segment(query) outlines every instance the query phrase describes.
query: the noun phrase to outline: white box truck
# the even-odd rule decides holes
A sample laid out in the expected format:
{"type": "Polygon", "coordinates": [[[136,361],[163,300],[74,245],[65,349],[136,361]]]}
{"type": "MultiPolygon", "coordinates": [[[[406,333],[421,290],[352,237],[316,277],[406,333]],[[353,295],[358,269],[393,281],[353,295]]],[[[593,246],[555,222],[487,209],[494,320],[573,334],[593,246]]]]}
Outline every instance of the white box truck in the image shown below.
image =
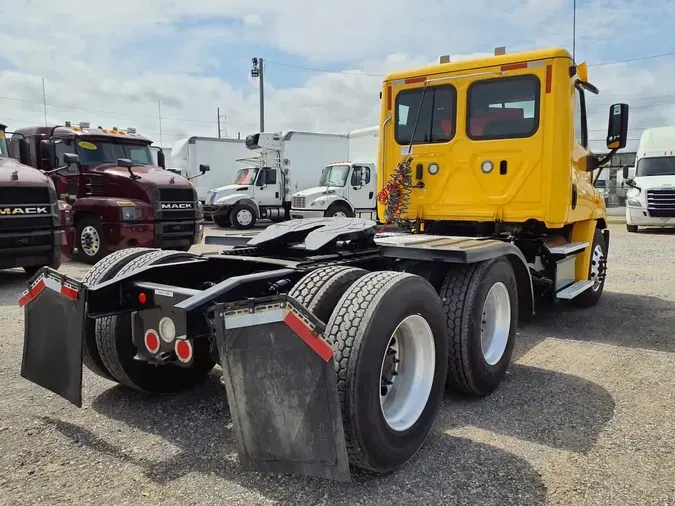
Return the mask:
{"type": "Polygon", "coordinates": [[[377,221],[376,199],[377,195],[377,173],[376,164],[378,153],[379,125],[352,131],[348,134],[349,150],[348,161],[335,160],[324,168],[316,186],[294,193],[292,197],[291,215],[293,219],[340,216],[365,218],[377,221]]]}
{"type": "Polygon", "coordinates": [[[324,167],[333,161],[348,158],[349,150],[349,140],[347,135],[328,134],[293,131],[279,133],[258,133],[247,136],[244,143],[249,152],[249,158],[238,159],[243,165],[231,180],[232,184],[214,188],[209,191],[203,208],[206,217],[210,216],[218,227],[252,228],[258,219],[270,219],[274,221],[282,221],[290,218],[291,200],[292,194],[315,185],[324,167]]]}
{"type": "Polygon", "coordinates": [[[625,166],[623,174],[625,185],[629,187],[626,193],[626,224],[628,232],[637,232],[639,227],[650,227],[675,228],[675,126],[648,128],[641,135],[637,151],[634,178],[629,177],[630,169],[625,166]]]}
{"type": "Polygon", "coordinates": [[[229,139],[213,137],[193,136],[176,141],[171,148],[171,156],[166,158],[167,169],[176,172],[189,179],[197,191],[199,200],[204,204],[209,190],[215,187],[221,186],[232,181],[238,168],[236,160],[246,156],[250,156],[250,152],[246,147],[244,139],[229,139]],[[203,169],[208,166],[208,170],[203,169]]]}

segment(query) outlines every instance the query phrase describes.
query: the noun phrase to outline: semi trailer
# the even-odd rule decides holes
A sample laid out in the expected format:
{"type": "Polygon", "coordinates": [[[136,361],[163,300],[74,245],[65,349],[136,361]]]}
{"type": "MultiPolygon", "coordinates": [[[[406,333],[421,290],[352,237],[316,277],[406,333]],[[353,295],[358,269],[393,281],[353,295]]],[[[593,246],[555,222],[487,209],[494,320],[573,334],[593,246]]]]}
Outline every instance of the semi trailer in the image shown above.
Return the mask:
{"type": "MultiPolygon", "coordinates": [[[[433,65],[388,75],[382,85],[378,185],[378,217],[400,228],[384,233],[375,221],[343,217],[302,219],[273,224],[256,235],[248,230],[231,237],[206,237],[206,243],[227,245],[222,252],[205,254],[138,248],[117,252],[97,263],[81,281],[44,267],[32,278],[19,303],[26,309],[22,377],[82,406],[82,363],[98,375],[133,389],[156,394],[181,391],[203,381],[217,363],[221,367],[240,463],[245,469],[350,480],[350,466],[385,474],[399,469],[417,453],[432,427],[445,390],[481,397],[491,394],[501,383],[510,363],[519,321],[532,315],[540,298],[587,308],[599,303],[606,279],[609,239],[604,202],[590,179],[601,163],[589,150],[585,109],[587,97],[599,92],[588,80],[586,64],[576,64],[567,50],[555,48],[433,65]]],[[[628,105],[615,103],[610,109],[607,142],[609,156],[626,145],[628,105]]]]}
{"type": "Polygon", "coordinates": [[[137,133],[135,129],[93,128],[86,122],[75,124],[67,122],[63,125],[25,127],[15,131],[13,135],[29,141],[28,164],[52,176],[59,198],[72,206],[72,215],[75,227],[76,259],[92,265],[113,251],[138,246],[188,250],[194,244],[200,243],[203,237],[203,222],[196,192],[191,183],[181,176],[165,170],[165,159],[162,150],[156,152],[159,167],[154,165],[151,140],[137,133]]]}
{"type": "Polygon", "coordinates": [[[9,145],[6,138],[6,126],[0,123],[0,269],[23,268],[28,274],[34,274],[44,265],[58,270],[62,261],[71,259],[73,251],[73,226],[70,206],[57,198],[55,186],[49,177],[26,164],[28,143],[25,139],[15,140],[11,154],[9,145]]]}

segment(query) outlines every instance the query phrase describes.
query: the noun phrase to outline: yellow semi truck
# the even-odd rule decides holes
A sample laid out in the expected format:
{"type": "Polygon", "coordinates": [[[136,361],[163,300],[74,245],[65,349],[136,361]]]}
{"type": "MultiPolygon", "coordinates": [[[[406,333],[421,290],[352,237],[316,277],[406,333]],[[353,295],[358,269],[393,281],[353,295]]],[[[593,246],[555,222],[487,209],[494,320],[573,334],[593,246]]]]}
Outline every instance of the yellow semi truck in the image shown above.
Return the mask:
{"type": "MultiPolygon", "coordinates": [[[[381,221],[401,227],[397,232],[382,231],[376,222],[352,218],[315,218],[275,224],[257,234],[207,238],[205,242],[232,246],[218,254],[196,254],[139,248],[112,253],[77,281],[45,267],[34,276],[19,303],[25,307],[26,326],[22,376],[81,406],[82,362],[97,374],[133,389],[160,394],[189,388],[205,378],[217,362],[221,366],[241,465],[250,470],[303,474],[347,481],[350,465],[382,473],[394,471],[414,456],[430,432],[445,389],[483,397],[499,387],[510,362],[519,318],[531,315],[540,297],[587,306],[596,305],[603,291],[609,242],[604,203],[591,181],[592,171],[607,160],[598,160],[589,149],[585,100],[599,91],[588,81],[586,65],[577,65],[566,50],[557,48],[448,63],[392,74],[383,81],[381,100],[378,213],[381,221]]],[[[628,106],[618,103],[610,108],[607,144],[611,154],[626,145],[628,106]]]]}

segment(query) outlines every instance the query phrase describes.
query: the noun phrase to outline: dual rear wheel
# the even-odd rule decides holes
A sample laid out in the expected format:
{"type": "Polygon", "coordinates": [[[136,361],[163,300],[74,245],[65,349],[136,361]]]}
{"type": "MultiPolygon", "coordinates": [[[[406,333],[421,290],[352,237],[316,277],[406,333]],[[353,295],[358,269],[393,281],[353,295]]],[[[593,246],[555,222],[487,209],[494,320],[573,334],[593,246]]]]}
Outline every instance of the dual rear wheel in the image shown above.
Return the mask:
{"type": "Polygon", "coordinates": [[[431,430],[446,385],[451,390],[480,396],[491,393],[503,379],[511,357],[516,331],[518,306],[515,275],[508,261],[499,259],[471,266],[452,267],[437,288],[420,275],[393,271],[371,272],[351,267],[328,267],[312,271],[288,293],[326,323],[325,338],[334,349],[337,383],[349,460],[353,466],[377,472],[388,472],[399,468],[415,455],[431,430]]]}

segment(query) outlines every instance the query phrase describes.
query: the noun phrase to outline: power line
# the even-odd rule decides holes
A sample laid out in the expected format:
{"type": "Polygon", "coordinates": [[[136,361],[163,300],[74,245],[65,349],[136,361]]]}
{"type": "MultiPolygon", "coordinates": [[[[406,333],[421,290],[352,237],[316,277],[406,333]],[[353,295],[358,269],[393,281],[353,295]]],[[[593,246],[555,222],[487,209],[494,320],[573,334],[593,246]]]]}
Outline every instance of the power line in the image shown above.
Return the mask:
{"type": "MultiPolygon", "coordinates": [[[[378,74],[368,73],[356,70],[346,71],[331,70],[304,66],[284,63],[267,60],[265,62],[275,65],[307,71],[324,73],[374,77],[384,77],[386,74],[378,74]]],[[[636,58],[589,64],[588,67],[594,67],[614,65],[623,63],[627,63],[673,56],[675,56],[675,52],[655,54],[636,58]]]]}

